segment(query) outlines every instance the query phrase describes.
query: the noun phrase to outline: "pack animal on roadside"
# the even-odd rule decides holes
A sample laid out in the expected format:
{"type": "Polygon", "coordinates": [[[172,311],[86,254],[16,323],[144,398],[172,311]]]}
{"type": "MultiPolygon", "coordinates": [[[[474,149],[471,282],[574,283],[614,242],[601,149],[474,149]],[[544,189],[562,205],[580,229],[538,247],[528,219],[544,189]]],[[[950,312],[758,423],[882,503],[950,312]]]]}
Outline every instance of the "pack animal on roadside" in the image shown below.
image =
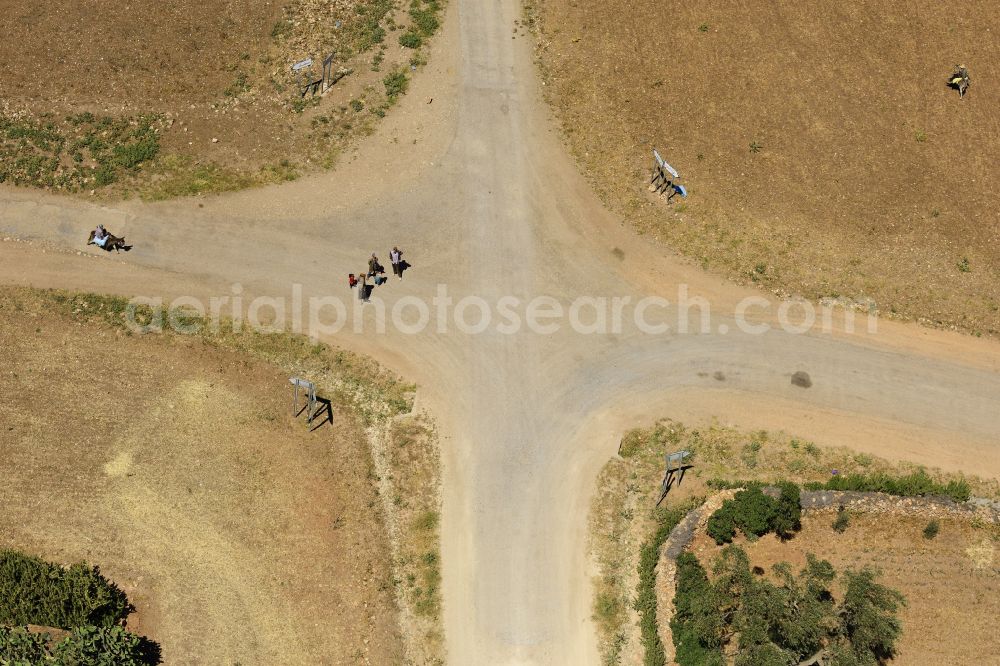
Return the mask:
{"type": "Polygon", "coordinates": [[[126,245],[125,238],[112,235],[105,229],[103,225],[98,225],[97,229],[91,231],[88,238],[87,245],[94,244],[109,252],[113,249],[117,251],[125,250],[128,251],[131,247],[126,245]]]}

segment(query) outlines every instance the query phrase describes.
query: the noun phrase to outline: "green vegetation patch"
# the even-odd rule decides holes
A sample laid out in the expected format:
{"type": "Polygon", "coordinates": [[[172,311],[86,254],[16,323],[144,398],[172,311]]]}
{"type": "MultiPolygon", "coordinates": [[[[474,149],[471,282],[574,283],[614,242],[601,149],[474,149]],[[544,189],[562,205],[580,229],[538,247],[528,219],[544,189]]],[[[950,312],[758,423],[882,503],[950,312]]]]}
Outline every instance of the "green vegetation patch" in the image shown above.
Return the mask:
{"type": "Polygon", "coordinates": [[[763,493],[760,487],[754,486],[739,492],[733,498],[724,502],[722,506],[710,516],[707,526],[708,533],[719,544],[733,542],[737,528],[749,538],[756,538],[775,531],[781,538],[788,538],[801,528],[800,492],[797,485],[785,482],[780,485],[781,492],[779,498],[775,499],[763,493]]]}
{"type": "Polygon", "coordinates": [[[69,635],[56,642],[47,632],[38,633],[30,632],[22,627],[10,628],[0,627],[0,664],[15,666],[25,666],[39,664],[58,666],[137,666],[159,663],[158,648],[147,641],[119,626],[109,627],[75,627],[69,635]]]}
{"type": "Polygon", "coordinates": [[[2,550],[0,554],[0,625],[23,625],[32,624],[68,629],[85,625],[110,627],[125,619],[132,609],[124,592],[101,575],[98,568],[79,563],[65,568],[13,550],[2,550]]]}
{"type": "Polygon", "coordinates": [[[68,116],[58,123],[49,116],[38,118],[0,115],[0,182],[70,191],[101,188],[111,184],[156,158],[160,150],[159,133],[160,115],[144,115],[115,118],[108,116],[98,117],[88,112],[68,116]]]}
{"type": "Polygon", "coordinates": [[[412,0],[410,7],[409,14],[413,22],[415,28],[423,37],[429,37],[433,35],[440,26],[438,15],[441,7],[437,0],[412,0]]]}
{"type": "Polygon", "coordinates": [[[643,545],[640,553],[639,570],[639,579],[634,606],[640,617],[641,638],[644,650],[644,666],[665,666],[664,648],[657,629],[656,572],[661,548],[673,529],[699,501],[695,500],[681,506],[661,509],[657,509],[655,513],[656,524],[655,531],[643,545]]]}
{"type": "Polygon", "coordinates": [[[383,82],[385,89],[386,95],[390,102],[394,102],[401,95],[406,93],[409,84],[409,80],[404,70],[397,70],[384,78],[383,82]]]}
{"type": "Polygon", "coordinates": [[[710,581],[703,567],[694,555],[685,552],[678,558],[675,614],[670,623],[676,650],[676,661],[683,666],[724,665],[727,648],[737,648],[735,666],[785,665],[803,662],[858,666],[874,666],[892,657],[902,630],[897,611],[906,603],[901,593],[877,583],[877,572],[871,569],[847,570],[840,576],[843,593],[838,602],[831,586],[837,575],[832,564],[808,554],[806,567],[796,576],[787,562],[774,565],[771,579],[754,572],[745,551],[735,546],[727,546],[714,564],[714,580],[710,581]]]}
{"type": "Polygon", "coordinates": [[[356,52],[363,53],[368,51],[375,46],[382,43],[386,35],[385,25],[388,17],[393,8],[393,0],[375,0],[370,2],[363,2],[356,5],[355,10],[358,15],[359,20],[353,23],[354,42],[353,46],[356,52]]]}
{"type": "Polygon", "coordinates": [[[12,550],[0,550],[0,665],[51,664],[55,666],[111,665],[130,666],[159,663],[159,648],[155,643],[127,631],[122,624],[133,609],[124,592],[101,574],[97,567],[79,563],[64,567],[12,550]],[[69,631],[60,641],[47,632],[29,632],[24,625],[36,625],[69,631]]]}
{"type": "Polygon", "coordinates": [[[837,475],[825,482],[808,482],[802,486],[808,490],[858,491],[885,493],[891,495],[907,497],[920,496],[937,496],[946,497],[956,502],[967,502],[971,495],[971,486],[965,478],[954,478],[941,482],[935,480],[921,468],[909,474],[897,476],[884,473],[837,475]]]}

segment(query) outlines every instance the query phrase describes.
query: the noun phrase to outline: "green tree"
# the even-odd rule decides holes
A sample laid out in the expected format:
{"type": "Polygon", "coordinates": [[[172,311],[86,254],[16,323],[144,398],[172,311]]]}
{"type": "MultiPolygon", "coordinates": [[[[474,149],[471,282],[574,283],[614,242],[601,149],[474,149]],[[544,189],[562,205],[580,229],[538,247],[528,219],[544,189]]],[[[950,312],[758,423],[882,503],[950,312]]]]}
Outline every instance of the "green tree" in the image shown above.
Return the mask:
{"type": "Polygon", "coordinates": [[[772,529],[783,539],[789,539],[793,533],[801,530],[801,515],[800,492],[798,485],[788,482],[779,483],[780,495],[777,501],[777,509],[772,524],[772,529]]]}
{"type": "Polygon", "coordinates": [[[864,663],[878,663],[893,656],[902,628],[896,612],[905,604],[905,599],[901,593],[876,582],[876,570],[865,568],[858,571],[849,570],[844,573],[845,593],[840,609],[842,628],[850,643],[853,652],[864,663]]]}

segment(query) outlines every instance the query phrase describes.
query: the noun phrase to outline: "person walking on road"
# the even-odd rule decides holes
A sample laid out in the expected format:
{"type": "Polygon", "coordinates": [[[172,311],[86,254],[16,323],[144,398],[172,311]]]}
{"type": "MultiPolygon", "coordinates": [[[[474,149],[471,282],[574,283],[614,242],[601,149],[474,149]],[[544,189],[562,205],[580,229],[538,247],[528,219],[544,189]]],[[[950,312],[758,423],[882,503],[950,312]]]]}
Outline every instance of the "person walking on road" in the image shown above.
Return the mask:
{"type": "Polygon", "coordinates": [[[402,253],[395,245],[390,253],[390,259],[394,275],[400,280],[402,279],[402,253]]]}
{"type": "Polygon", "coordinates": [[[367,274],[361,274],[360,279],[358,285],[359,290],[358,291],[359,300],[367,303],[368,299],[367,274]]]}
{"type": "Polygon", "coordinates": [[[369,266],[368,275],[373,277],[377,274],[384,271],[382,267],[379,263],[378,259],[375,253],[373,252],[368,262],[368,268],[369,266]]]}

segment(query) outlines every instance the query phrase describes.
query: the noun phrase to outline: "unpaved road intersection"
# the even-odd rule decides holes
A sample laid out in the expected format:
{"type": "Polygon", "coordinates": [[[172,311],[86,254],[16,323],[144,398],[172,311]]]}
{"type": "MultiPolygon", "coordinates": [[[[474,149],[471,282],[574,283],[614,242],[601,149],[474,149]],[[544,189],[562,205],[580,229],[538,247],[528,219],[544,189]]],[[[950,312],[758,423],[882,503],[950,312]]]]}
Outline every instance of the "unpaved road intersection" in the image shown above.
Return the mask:
{"type": "MultiPolygon", "coordinates": [[[[733,315],[740,300],[761,294],[725,284],[633,235],[591,193],[562,147],[542,101],[527,42],[510,36],[519,8],[516,2],[477,3],[456,1],[426,71],[417,78],[404,102],[357,152],[334,172],[283,186],[214,199],[104,207],[6,189],[0,195],[0,234],[28,241],[0,243],[0,278],[5,282],[150,296],[229,296],[238,282],[245,300],[258,296],[288,297],[299,283],[305,298],[333,294],[352,304],[345,273],[361,271],[372,249],[384,256],[393,243],[405,249],[414,265],[404,280],[375,291],[389,309],[402,297],[432,298],[444,284],[454,302],[474,294],[492,305],[505,296],[527,301],[544,294],[567,306],[579,297],[663,297],[675,303],[680,284],[712,304],[710,327],[705,332],[645,334],[629,323],[616,333],[581,334],[564,325],[554,333],[497,331],[497,317],[484,332],[438,331],[435,322],[419,334],[374,331],[374,306],[366,306],[363,334],[348,327],[329,341],[369,354],[420,385],[419,406],[432,412],[443,434],[444,472],[443,558],[448,652],[451,664],[597,664],[585,543],[586,513],[597,469],[615,452],[622,429],[663,415],[694,423],[712,417],[754,428],[782,428],[821,443],[842,444],[882,455],[992,476],[1000,474],[1000,344],[881,321],[877,335],[812,332],[793,336],[775,327],[763,336],[740,332],[733,315]],[[87,230],[99,222],[129,237],[136,248],[125,256],[78,254],[87,230]],[[812,388],[793,387],[789,376],[799,370],[810,373],[812,388]]],[[[649,320],[676,321],[676,307],[649,308],[649,320]]],[[[756,320],[773,323],[776,302],[754,309],[756,320]]]]}

